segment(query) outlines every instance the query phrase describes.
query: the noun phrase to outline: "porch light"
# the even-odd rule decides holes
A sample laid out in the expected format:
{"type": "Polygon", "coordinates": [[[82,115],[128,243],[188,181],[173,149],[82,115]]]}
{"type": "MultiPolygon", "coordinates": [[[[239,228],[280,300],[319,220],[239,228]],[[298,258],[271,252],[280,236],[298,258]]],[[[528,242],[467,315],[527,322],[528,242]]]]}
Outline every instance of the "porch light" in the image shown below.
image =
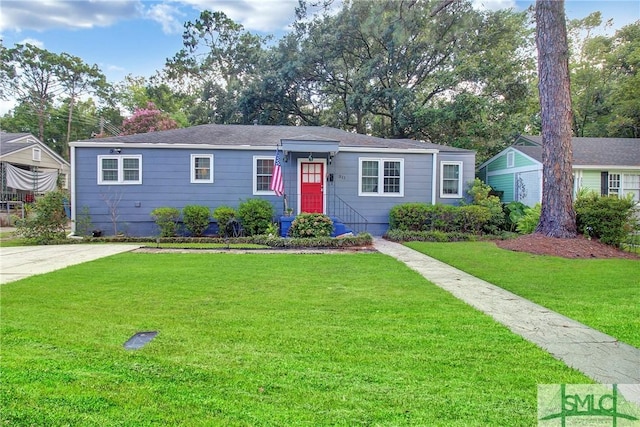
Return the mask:
{"type": "Polygon", "coordinates": [[[313,161],[313,157],[311,152],[308,157],[309,162],[310,161],[313,161]]]}

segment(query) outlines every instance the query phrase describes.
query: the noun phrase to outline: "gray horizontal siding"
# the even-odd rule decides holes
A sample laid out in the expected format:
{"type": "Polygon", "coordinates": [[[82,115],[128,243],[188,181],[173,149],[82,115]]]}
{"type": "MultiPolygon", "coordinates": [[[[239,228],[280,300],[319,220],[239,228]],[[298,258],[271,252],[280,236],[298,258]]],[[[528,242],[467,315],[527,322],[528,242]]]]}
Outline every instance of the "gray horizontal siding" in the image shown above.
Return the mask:
{"type": "MultiPolygon", "coordinates": [[[[146,236],[158,234],[150,213],[157,207],[169,206],[181,209],[190,204],[204,205],[212,209],[222,205],[226,205],[237,208],[241,201],[254,197],[264,198],[273,203],[278,217],[283,211],[283,199],[274,195],[254,196],[252,192],[253,156],[273,156],[272,152],[245,150],[204,150],[172,148],[126,148],[121,154],[131,155],[142,154],[142,185],[97,185],[97,156],[110,154],[107,148],[77,147],[75,151],[75,164],[76,216],[80,214],[83,207],[88,207],[94,228],[103,230],[107,235],[113,234],[113,225],[105,198],[120,198],[118,205],[118,230],[131,235],[146,236]],[[214,158],[214,183],[190,183],[190,154],[212,154],[214,158]]],[[[381,235],[388,229],[389,210],[395,205],[410,202],[432,203],[433,158],[431,154],[397,153],[357,153],[340,151],[327,168],[327,174],[333,174],[333,182],[326,182],[327,201],[331,203],[333,194],[338,196],[368,220],[368,231],[375,235],[381,235]],[[358,180],[359,160],[363,157],[393,159],[404,159],[404,197],[370,196],[358,196],[358,180]]],[[[282,163],[285,189],[291,207],[296,207],[297,177],[297,156],[292,152],[289,161],[282,163]]],[[[438,162],[445,160],[464,160],[463,177],[465,183],[474,179],[474,155],[464,152],[450,155],[438,155],[438,162]]],[[[437,202],[452,204],[460,203],[460,199],[444,199],[437,202]]],[[[299,157],[306,158],[309,153],[299,153],[299,157]]]]}
{"type": "MultiPolygon", "coordinates": [[[[95,228],[104,230],[106,234],[112,234],[113,227],[106,198],[120,198],[118,205],[118,215],[123,227],[118,229],[133,235],[152,235],[156,233],[155,226],[150,215],[152,210],[158,207],[170,206],[180,209],[192,204],[203,205],[213,209],[222,205],[226,205],[237,208],[241,201],[252,197],[253,155],[269,156],[271,153],[246,151],[216,150],[145,149],[127,149],[125,155],[142,154],[142,185],[97,185],[97,155],[109,154],[106,149],[77,148],[75,177],[76,189],[76,213],[78,214],[84,206],[88,207],[95,228]],[[190,170],[191,154],[214,154],[214,183],[190,183],[190,170]]],[[[273,202],[275,207],[280,205],[279,198],[275,196],[260,196],[273,202]]]]}

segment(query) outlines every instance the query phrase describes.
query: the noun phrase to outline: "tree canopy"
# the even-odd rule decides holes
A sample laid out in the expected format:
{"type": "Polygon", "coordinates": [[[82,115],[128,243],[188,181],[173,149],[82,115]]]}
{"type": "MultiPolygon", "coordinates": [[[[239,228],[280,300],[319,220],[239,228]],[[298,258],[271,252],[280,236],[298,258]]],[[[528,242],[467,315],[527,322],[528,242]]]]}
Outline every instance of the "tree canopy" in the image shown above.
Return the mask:
{"type": "MultiPolygon", "coordinates": [[[[251,123],[289,125],[324,125],[383,137],[410,138],[476,150],[479,163],[511,143],[518,133],[540,134],[541,119],[537,85],[536,58],[531,11],[518,13],[511,10],[485,11],[473,9],[471,1],[443,2],[439,0],[396,1],[343,0],[339,9],[307,15],[308,5],[302,0],[290,30],[277,40],[252,33],[221,12],[207,10],[184,25],[183,48],[167,61],[165,67],[150,78],[131,76],[111,87],[98,67],[66,53],[58,54],[30,45],[0,46],[0,97],[18,100],[15,108],[0,119],[0,128],[9,131],[30,131],[64,154],[64,141],[118,133],[125,120],[152,103],[157,112],[180,127],[208,123],[251,123]]],[[[598,12],[582,19],[568,22],[570,55],[569,60],[573,114],[571,129],[573,136],[605,136],[636,137],[640,135],[640,78],[638,74],[640,51],[640,20],[607,36],[608,21],[598,12]]]]}

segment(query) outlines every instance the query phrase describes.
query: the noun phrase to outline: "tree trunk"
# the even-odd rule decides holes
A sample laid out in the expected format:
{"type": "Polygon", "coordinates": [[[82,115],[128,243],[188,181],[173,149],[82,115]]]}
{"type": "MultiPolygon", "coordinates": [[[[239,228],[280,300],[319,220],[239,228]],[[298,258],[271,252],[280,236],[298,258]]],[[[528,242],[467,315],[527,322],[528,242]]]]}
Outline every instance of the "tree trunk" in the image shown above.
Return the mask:
{"type": "Polygon", "coordinates": [[[564,8],[564,0],[536,0],[536,38],[538,53],[539,92],[541,109],[543,181],[541,218],[535,233],[562,238],[576,237],[576,222],[572,196],[573,183],[572,168],[571,126],[572,116],[568,62],[569,56],[564,8]]]}

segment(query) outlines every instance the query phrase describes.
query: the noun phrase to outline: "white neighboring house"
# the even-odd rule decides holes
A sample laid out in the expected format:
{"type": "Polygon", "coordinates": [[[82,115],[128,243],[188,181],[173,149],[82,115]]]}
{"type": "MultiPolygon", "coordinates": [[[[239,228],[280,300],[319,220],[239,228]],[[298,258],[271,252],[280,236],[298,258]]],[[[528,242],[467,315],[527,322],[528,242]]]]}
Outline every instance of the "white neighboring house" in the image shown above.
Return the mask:
{"type": "Polygon", "coordinates": [[[30,133],[14,133],[0,132],[0,178],[1,182],[0,197],[0,220],[4,226],[9,220],[10,214],[23,213],[23,204],[34,202],[36,197],[61,187],[67,190],[71,164],[30,133]]]}
{"type": "MultiPolygon", "coordinates": [[[[636,202],[640,201],[640,138],[606,138],[572,137],[574,188],[574,196],[582,189],[594,190],[602,195],[616,194],[623,195],[631,194],[636,202]]],[[[501,194],[501,202],[519,201],[531,207],[542,200],[542,136],[518,136],[513,144],[479,166],[477,174],[479,178],[501,194]]]]}

